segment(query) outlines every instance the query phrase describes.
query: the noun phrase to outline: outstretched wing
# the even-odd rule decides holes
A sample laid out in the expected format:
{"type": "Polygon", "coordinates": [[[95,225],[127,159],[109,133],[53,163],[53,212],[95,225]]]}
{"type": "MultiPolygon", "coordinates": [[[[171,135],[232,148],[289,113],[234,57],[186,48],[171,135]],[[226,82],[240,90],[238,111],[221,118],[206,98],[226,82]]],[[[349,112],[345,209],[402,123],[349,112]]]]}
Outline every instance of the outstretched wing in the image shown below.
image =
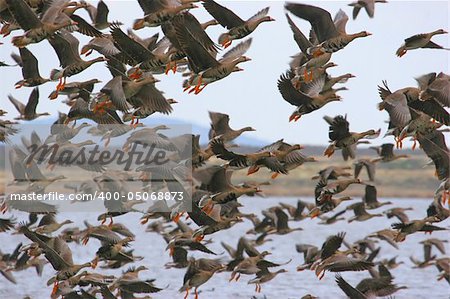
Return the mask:
{"type": "Polygon", "coordinates": [[[245,22],[231,10],[219,4],[212,0],[205,0],[203,5],[210,15],[214,17],[219,23],[219,24],[228,29],[231,29],[243,25],[245,22]]]}
{"type": "Polygon", "coordinates": [[[310,103],[311,103],[312,99],[308,96],[300,91],[296,90],[291,81],[292,73],[288,72],[289,73],[283,74],[281,75],[279,80],[278,81],[278,88],[284,100],[291,104],[292,105],[297,106],[306,105],[310,103]]]}
{"type": "Polygon", "coordinates": [[[344,116],[340,115],[337,115],[333,120],[329,127],[329,139],[332,141],[336,141],[350,136],[351,135],[349,131],[349,123],[344,116]]]}

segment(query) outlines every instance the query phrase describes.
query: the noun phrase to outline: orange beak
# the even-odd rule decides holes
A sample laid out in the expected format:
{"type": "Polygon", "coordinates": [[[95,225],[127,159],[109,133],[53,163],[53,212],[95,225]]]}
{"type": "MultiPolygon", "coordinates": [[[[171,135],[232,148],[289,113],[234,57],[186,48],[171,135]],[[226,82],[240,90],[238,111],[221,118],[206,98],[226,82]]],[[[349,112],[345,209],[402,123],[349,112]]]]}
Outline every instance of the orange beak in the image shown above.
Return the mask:
{"type": "Polygon", "coordinates": [[[57,90],[55,90],[49,95],[49,99],[51,100],[55,100],[57,98],[59,94],[57,90]]]}
{"type": "Polygon", "coordinates": [[[315,211],[311,213],[310,217],[312,218],[310,219],[313,219],[319,216],[320,214],[320,210],[319,209],[315,210],[315,211]]]}
{"type": "Polygon", "coordinates": [[[204,235],[200,235],[196,237],[195,240],[196,242],[200,242],[204,239],[204,235]]]}
{"type": "Polygon", "coordinates": [[[89,47],[85,46],[83,46],[80,52],[81,55],[84,55],[85,54],[87,55],[86,56],[90,55],[90,53],[88,54],[86,54],[90,50],[89,47]]]}
{"type": "Polygon", "coordinates": [[[247,175],[250,175],[257,172],[259,169],[259,167],[254,165],[252,165],[248,170],[247,175]]]}
{"type": "Polygon", "coordinates": [[[333,149],[328,149],[324,152],[324,156],[331,157],[333,155],[334,151],[333,149]]]}
{"type": "Polygon", "coordinates": [[[144,19],[137,19],[133,25],[133,30],[138,30],[143,28],[144,26],[144,19]]]}

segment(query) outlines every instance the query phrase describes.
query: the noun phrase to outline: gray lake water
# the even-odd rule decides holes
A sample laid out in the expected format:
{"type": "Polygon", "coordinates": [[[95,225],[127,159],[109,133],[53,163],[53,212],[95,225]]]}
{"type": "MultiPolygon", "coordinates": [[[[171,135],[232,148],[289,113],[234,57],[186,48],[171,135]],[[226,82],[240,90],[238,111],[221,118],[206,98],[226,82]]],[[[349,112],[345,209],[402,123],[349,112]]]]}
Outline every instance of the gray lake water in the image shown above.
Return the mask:
{"type": "MultiPolygon", "coordinates": [[[[341,221],[333,225],[318,225],[318,219],[308,219],[298,222],[290,222],[290,227],[301,227],[305,230],[282,236],[270,236],[273,240],[257,248],[261,250],[268,250],[273,253],[267,259],[277,262],[293,261],[284,267],[289,272],[281,274],[271,281],[262,285],[262,292],[255,298],[299,298],[308,293],[323,298],[346,298],[336,284],[333,273],[328,272],[320,282],[312,271],[295,272],[296,266],[303,263],[303,257],[295,251],[295,243],[306,243],[320,246],[327,236],[343,231],[347,232],[346,240],[350,242],[358,240],[371,233],[388,227],[396,220],[379,217],[362,223],[341,221]]],[[[409,287],[396,293],[394,298],[401,299],[429,298],[438,299],[450,298],[450,286],[445,280],[437,281],[438,272],[435,266],[422,269],[413,269],[408,257],[412,255],[423,260],[423,246],[418,242],[430,237],[421,233],[416,233],[400,244],[398,250],[381,241],[382,249],[377,259],[398,256],[397,260],[405,263],[392,270],[396,284],[409,287]]],[[[145,232],[145,226],[139,224],[139,214],[119,216],[115,221],[126,224],[137,236],[131,247],[135,249],[134,255],[144,256],[144,260],[138,263],[147,266],[149,270],[140,273],[140,278],[145,279],[156,278],[156,286],[167,288],[157,294],[153,294],[152,298],[183,298],[185,294],[177,293],[181,286],[185,269],[165,269],[163,265],[171,260],[165,248],[167,244],[159,234],[145,232]]],[[[55,273],[50,265],[46,265],[42,278],[37,276],[34,269],[13,273],[18,283],[13,285],[0,276],[0,298],[22,298],[27,295],[34,299],[49,298],[51,287],[46,287],[46,281],[55,273]]],[[[229,273],[219,273],[201,287],[200,298],[250,298],[255,297],[254,286],[246,283],[252,276],[242,276],[238,282],[228,283],[229,273]]],[[[207,246],[219,254],[224,251],[220,244],[221,240],[235,247],[238,240],[252,225],[248,220],[226,231],[217,233],[212,236],[214,243],[207,246]]],[[[239,200],[244,205],[243,212],[251,212],[259,214],[261,210],[281,202],[296,204],[297,198],[243,198],[239,200]]],[[[373,211],[378,213],[393,206],[414,207],[414,211],[407,211],[411,220],[425,217],[429,200],[388,199],[395,203],[391,206],[386,206],[373,211]]],[[[92,260],[99,245],[97,240],[92,239],[87,246],[71,244],[74,262],[80,263],[92,260]]],[[[2,252],[11,252],[19,242],[30,243],[22,236],[13,236],[4,233],[0,235],[0,248],[2,252]]],[[[58,220],[69,218],[82,228],[84,219],[96,224],[97,213],[77,213],[58,213],[58,220]]],[[[351,284],[355,286],[361,279],[369,277],[367,272],[345,272],[341,275],[351,284]]],[[[432,233],[434,238],[449,239],[449,232],[432,233]]],[[[96,269],[105,273],[120,275],[120,271],[96,269]]],[[[213,255],[190,253],[197,257],[213,258],[213,255]]],[[[438,225],[449,228],[449,219],[438,225]]],[[[221,257],[229,259],[225,252],[221,257]]],[[[351,216],[347,211],[346,218],[351,216]]],[[[441,255],[433,250],[433,254],[441,255]]],[[[193,294],[188,298],[194,298],[193,294]]],[[[447,245],[447,255],[449,250],[447,245]]]]}

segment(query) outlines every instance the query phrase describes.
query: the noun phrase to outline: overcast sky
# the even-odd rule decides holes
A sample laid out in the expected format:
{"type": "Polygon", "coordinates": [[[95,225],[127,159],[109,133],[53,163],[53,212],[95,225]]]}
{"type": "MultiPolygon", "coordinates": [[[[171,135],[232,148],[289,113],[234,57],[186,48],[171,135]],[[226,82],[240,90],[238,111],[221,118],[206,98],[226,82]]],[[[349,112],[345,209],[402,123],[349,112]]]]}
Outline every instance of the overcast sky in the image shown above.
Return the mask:
{"type": "MultiPolygon", "coordinates": [[[[343,1],[301,1],[328,9],[333,16],[341,7],[350,17],[346,32],[352,33],[364,30],[371,32],[372,36],[356,40],[344,49],[334,54],[331,60],[339,65],[329,71],[332,76],[351,73],[357,76],[344,85],[350,90],[339,92],[344,101],[331,103],[324,108],[303,117],[296,123],[288,123],[288,117],[295,108],[283,100],[277,89],[277,79],[288,67],[290,56],[299,51],[294,41],[285,17],[284,1],[219,1],[245,20],[264,7],[270,6],[270,14],[277,22],[264,23],[251,35],[253,43],[247,54],[253,60],[240,65],[246,71],[233,74],[223,80],[207,86],[200,95],[182,93],[182,75],[157,76],[162,81],[156,86],[165,92],[167,97],[174,98],[180,103],[175,105],[171,117],[205,126],[209,125],[208,111],[219,111],[230,115],[233,129],[250,125],[258,131],[246,133],[263,140],[272,141],[284,137],[286,141],[304,144],[324,144],[328,142],[328,128],[322,117],[328,115],[346,114],[352,131],[382,128],[382,135],[386,131],[388,115],[375,109],[380,100],[377,93],[377,86],[383,80],[387,80],[392,90],[417,85],[413,78],[429,72],[449,72],[449,51],[427,49],[411,51],[401,58],[396,57],[395,52],[405,38],[415,34],[433,31],[440,28],[449,31],[449,1],[394,1],[384,4],[376,4],[375,19],[370,19],[363,10],[356,21],[351,20],[352,8],[343,1]]],[[[9,117],[17,115],[7,99],[9,93],[25,102],[32,88],[14,89],[13,84],[22,78],[20,68],[0,68],[2,108],[10,112],[9,117]]],[[[136,1],[105,1],[109,6],[111,20],[119,20],[126,24],[121,27],[124,31],[131,26],[133,20],[144,15],[136,1]]],[[[48,77],[51,69],[58,66],[58,60],[48,41],[37,43],[28,47],[37,56],[42,77],[48,77]]],[[[57,83],[50,82],[40,87],[41,94],[38,112],[48,111],[56,115],[56,111],[67,111],[68,107],[61,103],[63,95],[56,101],[50,101],[47,96],[57,83]]],[[[97,64],[81,74],[68,78],[68,82],[100,78],[104,83],[96,86],[96,91],[111,78],[104,64],[97,64]]],[[[2,40],[0,60],[11,62],[9,53],[18,51],[11,46],[9,37],[2,40]]],[[[202,22],[212,19],[200,4],[200,8],[190,11],[202,22]]],[[[216,42],[220,33],[226,30],[218,25],[206,31],[216,42]]],[[[293,20],[306,35],[309,31],[310,24],[294,16],[293,20]]],[[[450,47],[449,35],[439,35],[432,39],[439,44],[450,47]]],[[[155,28],[146,28],[136,32],[141,36],[148,37],[159,31],[155,28]]],[[[393,141],[391,137],[371,141],[376,144],[393,141]]],[[[76,34],[82,46],[90,39],[76,34]]],[[[80,15],[89,20],[85,11],[78,11],[80,15]]],[[[11,35],[19,35],[18,30],[11,35]]]]}

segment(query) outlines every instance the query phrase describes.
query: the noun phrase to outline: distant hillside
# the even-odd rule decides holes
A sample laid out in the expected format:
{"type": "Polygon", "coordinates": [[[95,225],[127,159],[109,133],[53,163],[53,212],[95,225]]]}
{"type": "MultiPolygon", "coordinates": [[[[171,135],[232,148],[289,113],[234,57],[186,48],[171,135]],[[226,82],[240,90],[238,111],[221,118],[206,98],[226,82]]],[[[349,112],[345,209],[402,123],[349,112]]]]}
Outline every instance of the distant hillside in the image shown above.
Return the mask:
{"type": "MultiPolygon", "coordinates": [[[[319,145],[313,145],[301,144],[305,147],[302,151],[305,155],[318,157],[322,157],[325,150],[327,146],[319,145]]],[[[357,148],[356,154],[357,158],[366,157],[376,157],[376,151],[367,147],[361,147],[363,146],[357,148]]],[[[242,153],[247,153],[254,152],[260,149],[262,147],[259,145],[255,146],[251,145],[247,145],[242,142],[235,142],[240,146],[235,151],[242,153]]],[[[402,154],[413,156],[422,157],[425,159],[427,158],[425,154],[421,149],[417,148],[414,151],[410,149],[401,149],[402,154]]],[[[342,160],[341,151],[336,151],[333,157],[336,157],[342,160]]],[[[266,142],[262,145],[266,145],[270,142],[266,142]]]]}
{"type": "MultiPolygon", "coordinates": [[[[388,163],[381,163],[377,164],[376,183],[379,197],[412,197],[430,198],[439,183],[434,174],[434,167],[427,164],[429,160],[421,149],[412,150],[407,148],[401,152],[411,157],[388,163]]],[[[257,173],[247,177],[246,170],[237,171],[233,176],[233,182],[237,184],[246,181],[271,181],[271,186],[262,187],[267,195],[295,196],[313,196],[316,182],[311,179],[319,170],[331,165],[342,166],[353,166],[354,161],[344,161],[339,150],[330,158],[324,157],[323,153],[326,146],[312,145],[304,145],[303,154],[315,157],[319,162],[307,163],[286,175],[281,175],[273,181],[267,169],[262,169],[257,173]]],[[[271,142],[250,137],[251,134],[245,134],[235,142],[240,146],[232,150],[241,153],[254,152],[271,142]]],[[[159,117],[144,121],[145,125],[152,126],[164,123],[168,125],[187,124],[181,120],[159,117]]],[[[206,145],[209,128],[193,124],[192,133],[202,135],[201,144],[206,145]]],[[[375,158],[376,154],[375,150],[360,146],[357,151],[357,158],[375,158]]],[[[346,195],[360,196],[363,186],[355,186],[346,191],[346,195]]],[[[54,120],[47,119],[33,122],[34,125],[50,125],[54,120]]],[[[5,157],[4,145],[0,143],[0,157],[5,157]]],[[[1,158],[0,163],[0,169],[4,169],[5,159],[1,158]]],[[[360,177],[367,181],[367,176],[364,169],[360,177]]],[[[224,163],[216,159],[212,159],[211,163],[224,163]]],[[[2,180],[2,174],[0,170],[0,183],[2,180]]],[[[30,133],[34,127],[30,126],[30,133]]]]}

